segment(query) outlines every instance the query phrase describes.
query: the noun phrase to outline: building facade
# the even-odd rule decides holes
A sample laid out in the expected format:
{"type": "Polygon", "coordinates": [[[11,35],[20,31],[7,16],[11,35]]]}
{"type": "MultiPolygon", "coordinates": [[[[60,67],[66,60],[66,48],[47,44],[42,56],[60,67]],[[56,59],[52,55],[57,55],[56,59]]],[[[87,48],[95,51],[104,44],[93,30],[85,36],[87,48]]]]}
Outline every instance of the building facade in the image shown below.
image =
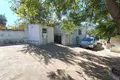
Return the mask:
{"type": "Polygon", "coordinates": [[[25,27],[25,32],[27,36],[27,38],[26,39],[28,43],[30,43],[38,45],[50,43],[53,43],[54,41],[54,28],[52,27],[45,26],[38,24],[27,24],[25,27]]]}
{"type": "Polygon", "coordinates": [[[73,32],[71,33],[73,34],[68,34],[64,32],[61,28],[62,27],[55,27],[54,32],[54,34],[55,38],[54,36],[55,41],[53,42],[59,43],[65,45],[71,45],[78,44],[77,39],[78,37],[78,41],[84,38],[85,36],[86,38],[86,34],[87,30],[86,32],[87,28],[83,26],[83,27],[78,28],[73,32]]]}
{"type": "Polygon", "coordinates": [[[50,43],[55,43],[53,42],[65,45],[72,45],[77,44],[77,40],[84,39],[82,38],[86,37],[86,27],[82,27],[78,28],[71,33],[73,34],[68,34],[65,32],[59,27],[51,27],[43,25],[37,24],[26,24],[25,27],[24,31],[12,30],[0,30],[0,43],[4,43],[5,41],[18,42],[22,41],[26,43],[29,43],[39,45],[50,43]]]}

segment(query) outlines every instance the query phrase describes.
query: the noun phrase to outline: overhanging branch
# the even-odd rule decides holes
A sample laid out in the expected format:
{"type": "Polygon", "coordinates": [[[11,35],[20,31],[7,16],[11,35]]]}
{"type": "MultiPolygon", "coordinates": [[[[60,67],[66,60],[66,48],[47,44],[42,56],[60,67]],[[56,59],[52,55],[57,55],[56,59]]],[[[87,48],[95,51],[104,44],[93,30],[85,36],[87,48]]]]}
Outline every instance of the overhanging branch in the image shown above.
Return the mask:
{"type": "Polygon", "coordinates": [[[117,3],[116,0],[104,0],[106,7],[108,11],[111,15],[114,20],[116,20],[120,25],[120,8],[117,3]]]}

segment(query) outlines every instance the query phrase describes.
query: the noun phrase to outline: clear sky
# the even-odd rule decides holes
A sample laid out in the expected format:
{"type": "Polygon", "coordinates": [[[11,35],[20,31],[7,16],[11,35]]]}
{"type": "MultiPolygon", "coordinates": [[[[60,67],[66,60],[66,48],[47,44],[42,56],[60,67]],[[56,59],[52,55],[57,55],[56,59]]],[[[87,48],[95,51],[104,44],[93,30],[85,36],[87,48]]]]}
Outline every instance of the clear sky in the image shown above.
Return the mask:
{"type": "Polygon", "coordinates": [[[7,19],[7,25],[14,25],[15,24],[14,21],[16,21],[18,18],[16,14],[10,9],[11,3],[9,3],[9,0],[0,0],[0,14],[5,14],[5,15],[7,19]]]}

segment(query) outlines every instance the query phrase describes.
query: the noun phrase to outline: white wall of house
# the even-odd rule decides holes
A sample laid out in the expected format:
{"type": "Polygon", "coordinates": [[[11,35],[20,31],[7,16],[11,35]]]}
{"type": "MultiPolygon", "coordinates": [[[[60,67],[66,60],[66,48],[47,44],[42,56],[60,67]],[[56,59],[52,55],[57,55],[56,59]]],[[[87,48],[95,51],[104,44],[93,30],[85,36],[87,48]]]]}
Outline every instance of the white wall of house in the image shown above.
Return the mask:
{"type": "Polygon", "coordinates": [[[36,44],[40,44],[40,39],[39,26],[38,24],[28,24],[28,29],[27,27],[28,31],[28,42],[31,43],[36,44]]]}
{"type": "Polygon", "coordinates": [[[76,44],[76,38],[78,35],[78,28],[75,32],[74,31],[72,35],[71,33],[70,40],[70,44],[73,45],[71,44],[76,44]]]}
{"type": "Polygon", "coordinates": [[[111,38],[111,43],[115,45],[115,46],[110,49],[112,52],[116,52],[120,53],[120,36],[116,36],[111,38]]]}
{"type": "Polygon", "coordinates": [[[56,36],[57,35],[61,35],[62,39],[62,44],[65,45],[73,45],[77,43],[76,40],[77,35],[79,38],[79,40],[84,39],[82,38],[86,37],[86,33],[87,29],[84,25],[83,27],[81,27],[75,30],[73,33],[68,35],[69,34],[66,34],[63,30],[62,31],[60,27],[55,27],[55,32],[54,30],[56,36]],[[81,34],[79,34],[78,30],[79,32],[79,29],[81,30],[81,34]]]}
{"type": "Polygon", "coordinates": [[[26,34],[30,35],[28,37],[28,41],[31,43],[38,45],[50,43],[54,42],[54,28],[53,27],[45,26],[38,24],[28,24],[28,29],[27,27],[28,31],[26,30],[27,31],[26,34]],[[45,33],[43,33],[43,29],[46,29],[47,32],[45,33]],[[31,28],[31,26],[32,26],[32,27],[31,28]]]}
{"type": "Polygon", "coordinates": [[[62,35],[62,44],[65,45],[69,45],[70,43],[70,35],[62,35]]]}
{"type": "Polygon", "coordinates": [[[20,42],[18,41],[23,40],[24,40],[26,36],[24,31],[20,31],[10,30],[0,30],[0,43],[4,43],[5,40],[16,41],[20,42]]]}
{"type": "Polygon", "coordinates": [[[54,42],[54,28],[53,27],[49,27],[48,30],[48,43],[50,43],[54,42]]]}
{"type": "Polygon", "coordinates": [[[59,26],[58,26],[54,28],[54,33],[60,35],[65,34],[65,33],[62,29],[61,31],[61,27],[59,26]]]}
{"type": "Polygon", "coordinates": [[[120,37],[118,36],[114,37],[111,38],[111,43],[115,45],[115,46],[120,48],[120,37]]]}
{"type": "Polygon", "coordinates": [[[40,32],[39,30],[40,36],[40,40],[41,38],[40,44],[52,43],[54,42],[54,28],[53,27],[45,26],[40,25],[40,32]],[[44,40],[46,39],[43,39],[44,34],[42,32],[43,27],[45,29],[47,29],[47,34],[46,38],[47,40],[46,41],[48,42],[44,43],[46,42],[44,40]]]}

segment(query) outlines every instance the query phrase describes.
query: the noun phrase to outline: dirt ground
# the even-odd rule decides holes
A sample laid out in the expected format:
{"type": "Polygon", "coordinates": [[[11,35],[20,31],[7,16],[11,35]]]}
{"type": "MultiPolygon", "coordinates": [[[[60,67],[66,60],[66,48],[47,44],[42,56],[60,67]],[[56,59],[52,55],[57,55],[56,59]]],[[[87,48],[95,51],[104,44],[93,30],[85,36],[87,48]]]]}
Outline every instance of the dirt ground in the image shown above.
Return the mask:
{"type": "Polygon", "coordinates": [[[49,44],[47,45],[46,45],[38,47],[27,45],[16,45],[4,46],[0,46],[0,80],[113,80],[108,74],[108,67],[110,67],[114,65],[120,64],[120,54],[116,53],[113,53],[108,50],[103,50],[97,51],[84,49],[79,47],[71,46],[66,46],[55,44],[49,44]]]}

